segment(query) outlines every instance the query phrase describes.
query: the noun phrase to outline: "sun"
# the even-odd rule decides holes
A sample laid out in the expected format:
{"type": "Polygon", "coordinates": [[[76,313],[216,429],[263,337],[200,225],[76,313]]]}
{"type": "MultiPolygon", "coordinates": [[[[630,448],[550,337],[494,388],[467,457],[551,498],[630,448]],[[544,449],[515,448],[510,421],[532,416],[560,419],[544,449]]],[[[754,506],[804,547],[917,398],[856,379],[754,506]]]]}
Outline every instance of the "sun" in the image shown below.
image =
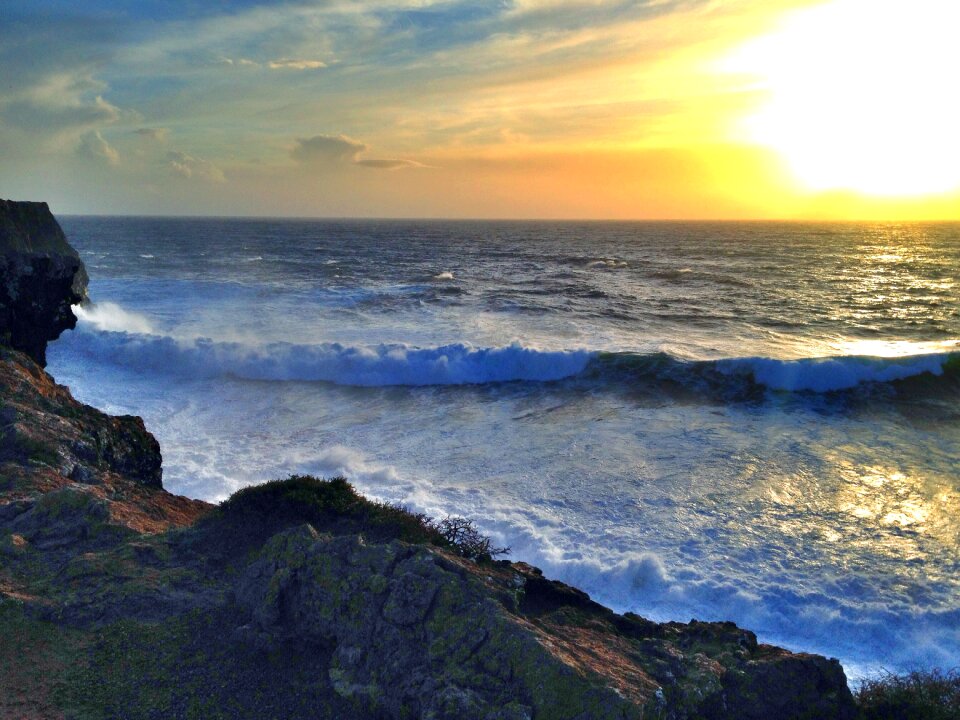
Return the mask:
{"type": "Polygon", "coordinates": [[[774,32],[747,42],[722,61],[722,71],[741,74],[764,99],[752,114],[743,119],[738,132],[751,142],[771,147],[783,157],[801,183],[813,191],[846,190],[870,195],[903,197],[946,193],[960,188],[960,42],[960,3],[953,0],[836,0],[787,14],[774,32]]]}

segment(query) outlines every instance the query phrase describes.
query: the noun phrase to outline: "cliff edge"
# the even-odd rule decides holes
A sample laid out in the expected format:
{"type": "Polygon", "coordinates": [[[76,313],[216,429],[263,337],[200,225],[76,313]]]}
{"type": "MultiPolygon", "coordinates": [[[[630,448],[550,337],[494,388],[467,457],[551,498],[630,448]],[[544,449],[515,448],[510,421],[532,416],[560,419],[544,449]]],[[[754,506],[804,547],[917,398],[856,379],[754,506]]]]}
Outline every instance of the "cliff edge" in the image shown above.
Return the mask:
{"type": "Polygon", "coordinates": [[[57,338],[65,330],[74,328],[77,321],[70,308],[85,298],[88,278],[80,257],[68,243],[60,227],[46,203],[0,200],[0,339],[15,349],[23,351],[43,367],[46,363],[45,351],[47,343],[57,338]]]}
{"type": "Polygon", "coordinates": [[[139,417],[111,417],[76,401],[41,368],[46,342],[74,322],[64,315],[81,294],[87,276],[44,205],[1,202],[4,310],[0,315],[0,645],[0,718],[410,718],[466,720],[629,718],[848,719],[857,715],[839,662],[758,643],[754,634],[727,622],[654,623],[632,614],[619,615],[526,564],[492,560],[422,516],[362,498],[344,479],[296,477],[242,490],[218,507],[170,494],[162,488],[160,448],[139,417]]]}

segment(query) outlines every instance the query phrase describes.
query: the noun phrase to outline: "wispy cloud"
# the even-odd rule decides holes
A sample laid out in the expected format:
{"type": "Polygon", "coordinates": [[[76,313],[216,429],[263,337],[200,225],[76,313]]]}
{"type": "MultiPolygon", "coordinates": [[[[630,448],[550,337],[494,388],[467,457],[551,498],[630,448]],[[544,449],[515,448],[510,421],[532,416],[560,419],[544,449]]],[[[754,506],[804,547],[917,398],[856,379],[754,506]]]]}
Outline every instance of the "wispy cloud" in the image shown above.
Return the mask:
{"type": "Polygon", "coordinates": [[[595,196],[596,178],[576,170],[602,153],[630,159],[637,150],[722,142],[720,118],[733,116],[748,94],[704,76],[704,58],[789,7],[823,0],[492,0],[237,0],[210,3],[157,1],[131,4],[118,13],[115,0],[0,0],[0,157],[0,183],[8,182],[42,154],[47,170],[34,172],[36,187],[58,173],[48,168],[83,169],[113,187],[115,206],[151,184],[169,193],[170,203],[221,201],[219,208],[247,212],[251,196],[282,204],[303,192],[297,213],[309,212],[328,173],[350,174],[350,202],[398,202],[389,212],[407,214],[400,198],[429,214],[480,202],[471,188],[487,181],[485,202],[521,203],[523,194],[552,198],[575,186],[584,198],[595,196]],[[538,186],[533,178],[546,176],[540,159],[558,154],[577,158],[550,176],[552,184],[538,186]],[[316,133],[343,127],[356,135],[316,133]]]}
{"type": "Polygon", "coordinates": [[[260,67],[260,64],[247,58],[232,58],[221,56],[216,61],[218,65],[255,68],[260,67]]]}
{"type": "Polygon", "coordinates": [[[104,139],[99,131],[93,131],[82,136],[76,152],[82,157],[112,166],[118,166],[120,163],[120,153],[104,139]]]}
{"type": "Polygon", "coordinates": [[[172,151],[167,154],[168,166],[177,176],[187,179],[198,179],[213,183],[223,183],[227,180],[222,170],[210,161],[192,156],[180,151],[172,151]]]}
{"type": "Polygon", "coordinates": [[[321,69],[327,67],[327,63],[317,60],[293,59],[281,59],[268,62],[268,67],[272,69],[283,69],[304,70],[321,69]]]}
{"type": "Polygon", "coordinates": [[[133,133],[146,140],[160,143],[165,142],[169,134],[169,129],[165,128],[139,128],[133,131],[133,133]]]}
{"type": "Polygon", "coordinates": [[[377,169],[395,170],[407,167],[418,168],[424,168],[429,166],[416,161],[404,159],[388,159],[382,158],[380,159],[359,159],[354,162],[359,165],[366,167],[377,169]]]}

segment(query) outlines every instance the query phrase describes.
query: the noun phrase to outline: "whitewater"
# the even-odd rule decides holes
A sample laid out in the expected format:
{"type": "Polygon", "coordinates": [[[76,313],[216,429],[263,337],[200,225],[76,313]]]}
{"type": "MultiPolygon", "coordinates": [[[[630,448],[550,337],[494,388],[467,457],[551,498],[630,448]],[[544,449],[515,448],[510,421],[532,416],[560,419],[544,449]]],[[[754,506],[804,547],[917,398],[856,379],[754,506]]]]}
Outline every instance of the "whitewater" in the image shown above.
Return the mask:
{"type": "Polygon", "coordinates": [[[250,220],[68,217],[62,225],[88,267],[91,303],[77,308],[78,327],[49,347],[50,371],[82,400],[109,411],[142,415],[164,450],[164,485],[172,491],[217,502],[242,486],[294,473],[348,476],[364,493],[437,516],[468,515],[517,558],[588,591],[597,601],[659,620],[735,620],[768,642],[839,657],[850,675],[960,665],[960,298],[960,224],[634,223],[250,220]]]}

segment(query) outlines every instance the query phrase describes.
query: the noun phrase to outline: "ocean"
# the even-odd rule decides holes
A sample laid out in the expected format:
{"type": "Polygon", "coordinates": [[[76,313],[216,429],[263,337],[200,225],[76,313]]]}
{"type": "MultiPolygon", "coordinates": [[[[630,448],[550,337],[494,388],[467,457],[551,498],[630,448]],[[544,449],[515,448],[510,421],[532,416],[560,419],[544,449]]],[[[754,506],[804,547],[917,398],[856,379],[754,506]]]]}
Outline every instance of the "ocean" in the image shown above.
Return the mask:
{"type": "Polygon", "coordinates": [[[78,309],[79,325],[49,347],[49,371],[81,400],[110,412],[141,415],[162,445],[166,489],[214,502],[247,485],[296,473],[347,476],[363,493],[437,516],[470,516],[498,545],[621,612],[629,610],[656,620],[734,620],[768,642],[840,658],[851,677],[960,663],[960,224],[659,223],[204,219],[64,217],[63,228],[88,267],[92,305],[78,309]]]}

